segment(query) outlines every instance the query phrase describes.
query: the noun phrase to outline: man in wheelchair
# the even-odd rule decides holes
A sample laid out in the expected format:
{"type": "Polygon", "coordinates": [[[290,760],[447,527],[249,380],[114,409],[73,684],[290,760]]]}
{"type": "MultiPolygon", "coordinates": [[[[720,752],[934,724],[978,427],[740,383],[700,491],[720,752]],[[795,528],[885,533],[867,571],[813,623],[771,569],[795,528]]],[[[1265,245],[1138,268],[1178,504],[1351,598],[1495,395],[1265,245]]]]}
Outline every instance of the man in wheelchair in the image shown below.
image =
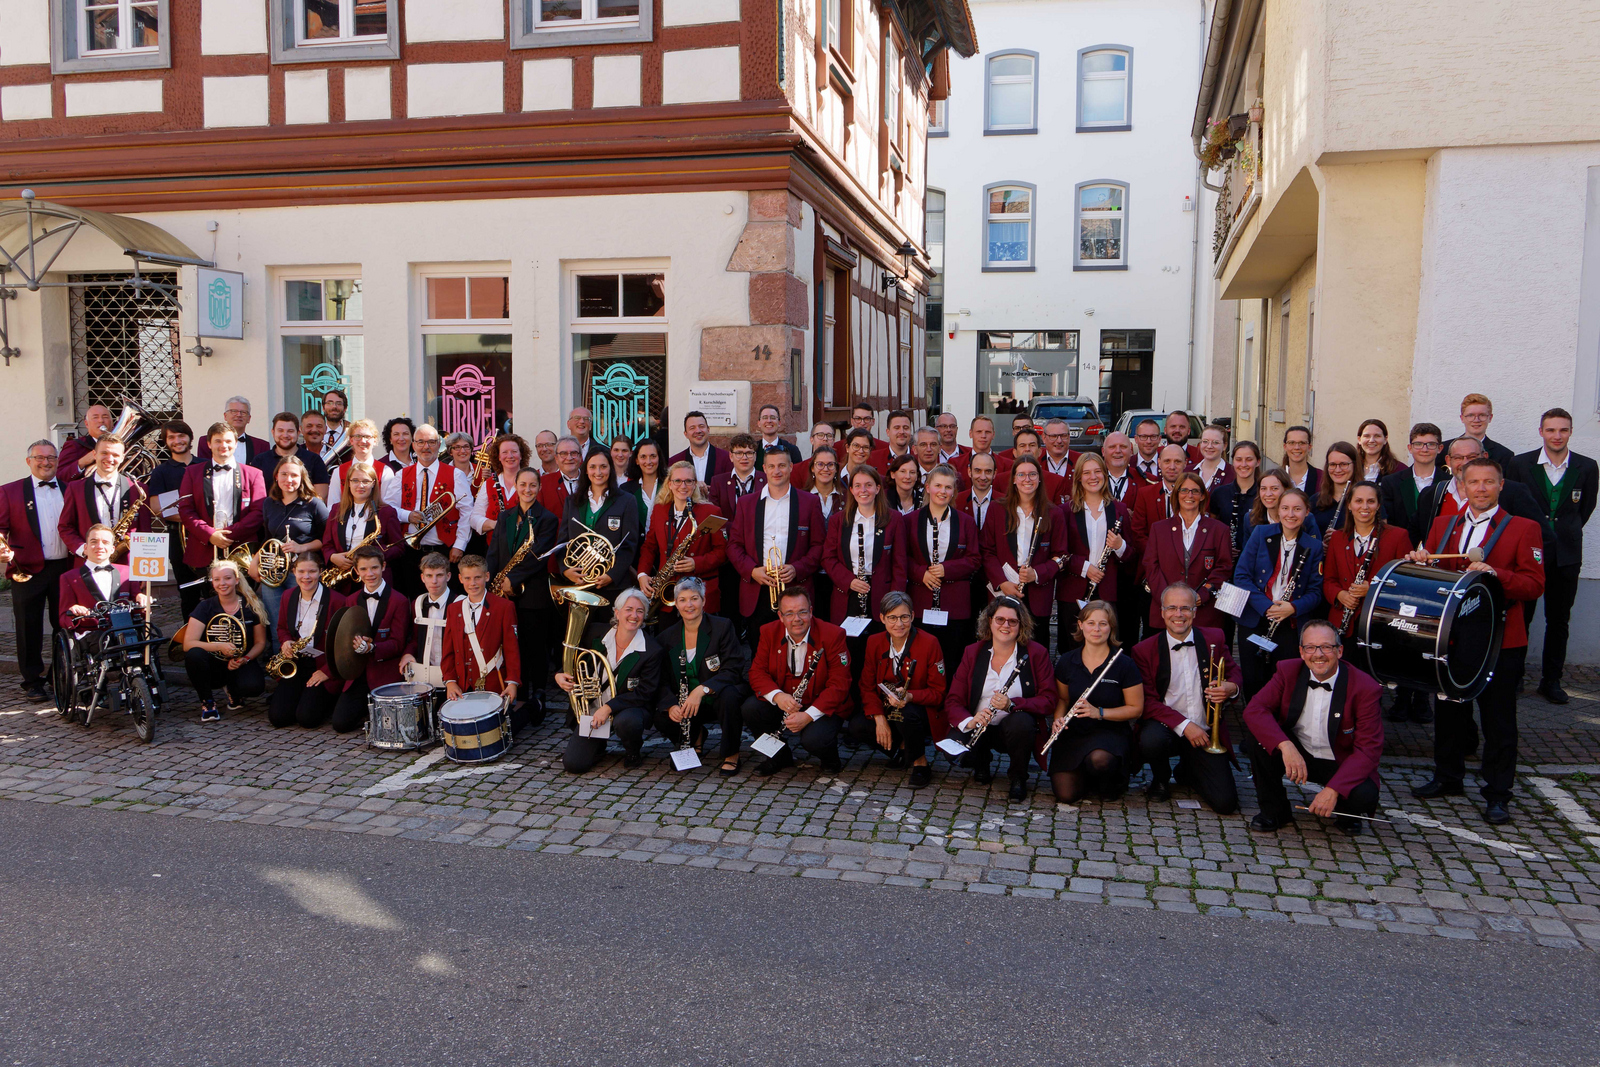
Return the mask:
{"type": "Polygon", "coordinates": [[[57,705],[64,717],[77,718],[86,726],[103,698],[134,716],[139,735],[148,741],[153,734],[153,715],[159,708],[164,687],[158,658],[149,651],[162,637],[149,618],[151,598],[129,579],[127,567],[110,563],[116,536],[111,526],[96,523],[86,530],[83,565],[62,575],[55,657],[57,705]],[[118,601],[130,601],[139,611],[120,616],[112,608],[118,601]]]}

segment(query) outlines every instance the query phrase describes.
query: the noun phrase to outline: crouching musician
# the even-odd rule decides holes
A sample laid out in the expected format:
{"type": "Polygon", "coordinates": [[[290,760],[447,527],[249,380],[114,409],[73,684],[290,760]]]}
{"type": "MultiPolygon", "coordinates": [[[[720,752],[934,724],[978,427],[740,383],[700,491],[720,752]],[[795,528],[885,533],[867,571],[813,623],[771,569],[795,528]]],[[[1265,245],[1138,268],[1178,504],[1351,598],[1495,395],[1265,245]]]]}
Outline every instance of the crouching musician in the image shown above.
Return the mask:
{"type": "Polygon", "coordinates": [[[465,593],[448,606],[441,669],[445,680],[448,700],[456,700],[466,691],[486,691],[501,694],[504,708],[508,708],[515,698],[521,675],[514,609],[508,601],[487,592],[488,569],[482,556],[468,555],[459,560],[458,576],[465,593]]]}
{"type": "Polygon", "coordinates": [[[937,638],[913,624],[913,599],[905,592],[893,591],[881,597],[879,618],[885,630],[867,637],[859,689],[863,709],[850,717],[846,729],[857,744],[872,745],[891,755],[892,765],[910,764],[907,786],[914,789],[926,787],[932,777],[926,750],[930,738],[936,742],[944,739],[947,723],[943,710],[947,685],[946,670],[937,638]]]}
{"type": "Polygon", "coordinates": [[[742,706],[750,691],[745,681],[748,666],[747,655],[732,620],[707,613],[705,581],[692,575],[676,582],[674,603],[678,619],[659,635],[670,677],[662,687],[654,719],[657,731],[676,746],[701,748],[711,721],[721,724],[721,774],[728,776],[737,773],[742,732],[742,706]]]}
{"type": "MultiPolygon", "coordinates": [[[[604,754],[608,738],[615,734],[624,746],[624,768],[638,767],[643,761],[642,750],[644,732],[651,719],[665,675],[664,656],[660,646],[643,631],[648,608],[648,597],[635,586],[621,590],[612,606],[613,625],[599,640],[579,651],[587,655],[604,657],[607,667],[603,677],[595,679],[596,690],[584,693],[575,674],[564,671],[556,673],[555,682],[574,699],[574,726],[563,755],[563,767],[570,773],[583,773],[593,768],[604,754]]],[[[573,664],[573,649],[568,645],[567,662],[573,664]]]]}
{"type": "Polygon", "coordinates": [[[1010,760],[1011,800],[1026,800],[1030,765],[1043,723],[1056,707],[1057,695],[1048,649],[1032,640],[1032,616],[1014,599],[1001,594],[987,605],[977,620],[977,642],[966,648],[946,696],[945,709],[951,726],[966,736],[959,742],[949,737],[941,748],[954,754],[967,750],[963,761],[972,768],[974,780],[983,785],[993,781],[991,758],[995,749],[1004,749],[1010,760]]]}
{"type": "Polygon", "coordinates": [[[757,775],[768,776],[796,762],[789,740],[792,735],[830,774],[841,769],[837,738],[850,706],[851,681],[849,660],[843,628],[813,618],[810,596],[803,587],[790,587],[779,596],[778,619],[761,627],[757,650],[749,674],[754,693],[741,708],[744,725],[757,739],[754,748],[766,758],[756,768],[757,775]]]}
{"type": "Polygon", "coordinates": [[[263,693],[266,683],[261,657],[267,642],[264,607],[243,576],[241,568],[232,560],[224,558],[210,563],[208,576],[214,595],[201,601],[190,615],[182,633],[185,669],[201,703],[201,722],[214,722],[223,718],[214,698],[215,688],[225,688],[230,712],[241,710],[245,700],[263,693]]]}
{"type": "Polygon", "coordinates": [[[281,595],[276,631],[280,651],[266,663],[266,670],[280,679],[269,701],[268,720],[275,727],[298,725],[313,730],[328,721],[344,683],[337,679],[328,662],[328,623],[335,610],[345,604],[344,598],[321,583],[322,561],[318,552],[306,552],[295,557],[291,572],[293,585],[281,595]]]}

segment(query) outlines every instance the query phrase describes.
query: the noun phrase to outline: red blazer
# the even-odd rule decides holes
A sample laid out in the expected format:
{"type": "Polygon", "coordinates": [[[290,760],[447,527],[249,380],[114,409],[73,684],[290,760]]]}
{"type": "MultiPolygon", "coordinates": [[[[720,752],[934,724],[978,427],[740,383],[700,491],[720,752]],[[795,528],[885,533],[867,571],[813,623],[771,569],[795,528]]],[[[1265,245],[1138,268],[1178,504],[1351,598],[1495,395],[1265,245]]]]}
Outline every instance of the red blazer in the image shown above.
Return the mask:
{"type": "MultiPolygon", "coordinates": [[[[1086,563],[1099,563],[1098,551],[1091,560],[1085,512],[1067,512],[1069,556],[1060,571],[1057,587],[1057,600],[1074,604],[1087,595],[1090,580],[1082,574],[1086,563]]],[[[1096,598],[1114,603],[1117,599],[1120,582],[1129,576],[1137,580],[1136,554],[1128,530],[1129,511],[1125,506],[1110,501],[1106,510],[1108,534],[1121,521],[1120,533],[1127,546],[1121,557],[1114,553],[1107,559],[1104,577],[1096,591],[1096,598]]]]}
{"type": "MultiPolygon", "coordinates": [[[[1053,713],[1058,701],[1058,693],[1052,664],[1047,647],[1031,641],[1021,655],[1025,659],[1018,665],[1023,697],[1013,703],[1013,711],[1029,713],[1036,718],[1036,727],[1041,727],[1053,713]]],[[[955,730],[964,720],[972,715],[982,697],[982,689],[990,664],[992,644],[980,642],[967,646],[947,692],[945,703],[946,716],[950,727],[955,730]]]]}
{"type": "MultiPolygon", "coordinates": [[[[940,593],[940,609],[946,611],[952,620],[962,620],[972,617],[972,589],[970,580],[983,566],[980,534],[971,516],[952,507],[950,511],[954,516],[951,526],[956,542],[945,548],[945,575],[940,593]]],[[[930,564],[925,537],[929,524],[927,505],[903,516],[902,538],[906,541],[907,583],[917,617],[925,610],[933,607],[933,592],[923,582],[930,564]]]]}
{"type": "MultiPolygon", "coordinates": [[[[1542,530],[1535,521],[1511,515],[1502,507],[1491,522],[1491,531],[1485,539],[1496,538],[1486,560],[1503,586],[1508,605],[1502,648],[1518,648],[1527,646],[1527,629],[1523,602],[1536,600],[1543,596],[1545,583],[1542,530]],[[1497,539],[1494,530],[1501,530],[1497,539]]],[[[1465,525],[1460,514],[1436,517],[1424,544],[1431,550],[1453,552],[1458,550],[1460,529],[1465,525]]],[[[1434,565],[1450,570],[1466,570],[1468,560],[1437,560],[1434,565]]]]}
{"type": "MultiPolygon", "coordinates": [[[[385,562],[384,581],[392,581],[392,566],[404,552],[404,529],[394,509],[388,505],[380,504],[376,510],[377,521],[383,531],[376,544],[383,549],[385,562]]],[[[335,554],[350,551],[351,545],[345,543],[344,524],[339,518],[337,506],[331,509],[323,533],[323,554],[325,558],[335,554]]],[[[358,583],[352,579],[343,584],[343,591],[348,597],[358,583]]],[[[371,534],[373,520],[370,514],[362,537],[371,534]]]]}
{"type": "MultiPolygon", "coordinates": [[[[337,678],[327,660],[328,641],[327,626],[334,612],[350,603],[349,599],[330,589],[324,587],[310,647],[318,649],[319,653],[313,660],[312,672],[321,671],[329,677],[321,684],[329,692],[342,692],[349,684],[337,678]]],[[[292,580],[283,591],[280,601],[275,640],[266,654],[268,658],[278,653],[283,642],[298,640],[297,613],[300,594],[298,586],[292,580]]]]}
{"type": "MultiPolygon", "coordinates": [[[[63,506],[58,525],[58,533],[70,552],[75,553],[84,545],[89,528],[96,523],[112,524],[111,518],[102,516],[100,511],[101,499],[94,487],[95,479],[91,470],[90,474],[74,481],[63,490],[63,506]]],[[[137,532],[149,532],[151,528],[151,516],[148,508],[141,505],[148,493],[140,483],[119,473],[114,481],[115,491],[119,493],[124,511],[133,506],[140,510],[131,530],[137,532]]]]}
{"type": "MultiPolygon", "coordinates": [[[[546,474],[541,477],[539,500],[541,504],[559,518],[563,514],[568,495],[563,476],[558,471],[552,474],[546,474]]],[[[585,474],[580,469],[578,481],[580,492],[585,480],[585,474]]]]}
{"type": "MultiPolygon", "coordinates": [[[[717,614],[720,606],[719,573],[727,558],[727,526],[712,534],[698,534],[689,556],[694,566],[692,574],[705,582],[705,611],[712,614],[717,614]]],[[[637,570],[641,576],[653,576],[673,549],[689,535],[686,523],[676,539],[669,539],[667,518],[672,505],[662,505],[652,510],[650,525],[641,547],[637,570]]],[[[692,514],[697,525],[709,517],[722,515],[716,505],[707,503],[692,504],[692,514]]],[[[662,611],[673,612],[674,608],[667,606],[662,611]]]]}
{"type": "MultiPolygon", "coordinates": [[[[520,660],[515,621],[516,610],[509,602],[493,594],[486,594],[475,633],[486,664],[499,652],[502,656],[502,664],[488,673],[485,690],[502,694],[507,683],[520,683],[520,660]]],[[[464,690],[472,690],[479,677],[479,669],[466,634],[464,614],[468,599],[463,596],[452,601],[447,607],[441,659],[441,672],[446,681],[453,681],[464,690]]]]}
{"type": "MultiPolygon", "coordinates": [[[[1162,631],[1133,646],[1131,654],[1143,680],[1145,698],[1142,719],[1153,720],[1175,731],[1189,719],[1163,702],[1171,679],[1171,657],[1166,630],[1162,631]]],[[[1197,662],[1202,675],[1200,688],[1204,689],[1204,677],[1213,658],[1220,658],[1224,664],[1226,680],[1243,687],[1242,671],[1230,654],[1227,640],[1222,630],[1208,627],[1193,627],[1190,634],[1196,645],[1197,662]]],[[[1220,718],[1218,742],[1231,751],[1232,744],[1225,715],[1220,718]]]]}
{"type": "MultiPolygon", "coordinates": [[[[213,559],[213,546],[209,539],[214,532],[209,463],[197,462],[184,469],[178,505],[180,519],[189,532],[183,562],[193,567],[205,569],[213,559]]],[[[235,545],[251,541],[260,530],[266,489],[264,477],[259,469],[248,465],[235,456],[235,502],[234,521],[226,530],[235,545]]]]}
{"type": "Polygon", "coordinates": [[[94,451],[96,444],[95,439],[81,433],[75,435],[62,444],[58,452],[58,467],[56,476],[63,486],[84,477],[85,470],[78,467],[78,462],[86,455],[94,451]]]}
{"type": "MultiPolygon", "coordinates": [[[[804,704],[826,714],[848,719],[852,710],[852,679],[845,635],[841,627],[813,618],[808,640],[814,645],[808,648],[808,660],[820,654],[822,658],[807,687],[804,704]]],[[[749,670],[750,684],[756,696],[763,699],[775,689],[791,694],[798,684],[800,676],[790,672],[786,649],[786,627],[780,619],[761,626],[757,649],[749,670]]]]}
{"type": "MultiPolygon", "coordinates": [[[[909,668],[908,701],[927,710],[931,737],[936,741],[943,739],[947,732],[947,717],[942,714],[947,688],[946,669],[938,640],[924,630],[913,626],[902,661],[902,668],[909,668]]],[[[860,693],[864,713],[869,717],[883,716],[887,710],[878,684],[885,682],[896,688],[905,681],[893,674],[889,634],[879,631],[867,638],[860,680],[860,693]]]]}
{"type": "MultiPolygon", "coordinates": [[[[1379,700],[1382,688],[1373,678],[1346,662],[1340,662],[1328,723],[1329,739],[1338,768],[1327,784],[1344,797],[1363,781],[1380,782],[1378,766],[1383,747],[1384,733],[1379,700]]],[[[1242,715],[1246,728],[1270,754],[1287,739],[1304,706],[1311,671],[1297,657],[1279,663],[1266,685],[1249,702],[1242,715]]]]}
{"type": "Polygon", "coordinates": [[[1131,510],[1136,498],[1138,491],[1144,483],[1140,478],[1136,468],[1130,466],[1125,473],[1121,494],[1116,497],[1118,502],[1125,505],[1131,510]]]}
{"type": "MultiPolygon", "coordinates": [[[[1000,453],[991,453],[996,465],[996,475],[993,488],[1003,496],[1009,485],[1009,475],[1013,465],[1013,459],[1000,453]]],[[[971,487],[970,468],[973,451],[970,447],[962,446],[963,450],[961,455],[951,463],[961,477],[961,485],[971,487]]]]}
{"type": "MultiPolygon", "coordinates": [[[[410,601],[391,584],[386,582],[373,627],[374,651],[365,668],[365,679],[369,690],[382,685],[402,681],[400,658],[411,648],[412,608],[410,601]]],[[[359,589],[345,600],[352,610],[365,610],[363,591],[359,589]]]]}
{"type": "MultiPolygon", "coordinates": [[[[707,495],[724,516],[730,517],[729,531],[731,536],[732,517],[736,517],[738,503],[741,498],[737,496],[734,481],[734,473],[731,466],[709,480],[707,484],[707,495]]],[[[758,467],[752,470],[752,488],[747,496],[758,495],[766,483],[764,472],[758,467]]],[[[791,478],[791,485],[795,484],[791,478]]]]}
{"type": "Polygon", "coordinates": [[[1170,507],[1162,483],[1158,481],[1141,487],[1136,494],[1129,522],[1125,528],[1130,537],[1134,550],[1142,557],[1151,527],[1157,523],[1171,517],[1176,511],[1176,500],[1171,500],[1170,507]]]}
{"type": "MultiPolygon", "coordinates": [[[[1323,563],[1323,594],[1330,608],[1329,622],[1336,627],[1342,627],[1346,611],[1337,601],[1338,594],[1352,586],[1361,562],[1354,550],[1351,530],[1339,529],[1327,535],[1324,545],[1325,553],[1323,563]]],[[[1366,578],[1369,582],[1384,564],[1404,556],[1413,549],[1406,528],[1385,524],[1379,536],[1368,565],[1366,578]]]]}
{"type": "MultiPolygon", "coordinates": [[[[237,438],[235,461],[246,463],[274,447],[272,443],[247,433],[237,438]]],[[[196,456],[199,460],[209,462],[211,455],[208,437],[202,434],[196,442],[196,456]]]]}
{"type": "MultiPolygon", "coordinates": [[[[58,623],[61,629],[73,632],[81,632],[84,628],[82,619],[71,614],[70,608],[76,605],[82,605],[91,609],[102,602],[98,588],[90,582],[87,570],[89,564],[85,562],[78,568],[64,572],[60,577],[58,623]]],[[[127,566],[112,563],[116,570],[118,581],[114,599],[119,595],[131,598],[143,589],[141,584],[129,580],[127,566]]]]}
{"type": "MultiPolygon", "coordinates": [[[[44,568],[45,558],[40,536],[38,511],[35,499],[35,481],[29,476],[0,486],[0,531],[15,554],[9,565],[0,566],[0,574],[15,573],[37,575],[44,568]]],[[[70,491],[70,487],[63,486],[64,498],[70,491]]]]}
{"type": "MultiPolygon", "coordinates": [[[[1048,619],[1051,612],[1056,579],[1060,566],[1057,559],[1068,554],[1068,519],[1059,507],[1052,506],[1048,508],[1050,528],[1047,538],[1041,540],[1036,534],[1028,562],[1038,572],[1038,579],[1023,589],[1024,599],[1030,613],[1037,619],[1048,619]]],[[[1018,555],[1021,550],[1018,540],[1019,530],[1007,531],[1008,516],[1004,507],[991,507],[980,535],[982,547],[982,562],[989,585],[998,590],[1006,579],[1004,566],[1019,569],[1018,555]]]]}
{"type": "MultiPolygon", "coordinates": [[[[1156,484],[1160,481],[1158,465],[1156,474],[1148,477],[1141,468],[1141,458],[1135,449],[1134,455],[1130,458],[1129,472],[1132,479],[1141,487],[1156,484]]],[[[1152,461],[1158,463],[1159,457],[1159,448],[1156,456],[1152,461]]]]}
{"type": "MultiPolygon", "coordinates": [[[[980,531],[980,542],[982,526],[977,522],[977,513],[973,501],[973,489],[968,487],[957,494],[952,501],[952,506],[973,518],[980,531]]],[[[1001,489],[997,484],[991,487],[991,492],[984,518],[986,524],[988,514],[1003,508],[1006,491],[1001,489]]]]}
{"type": "Polygon", "coordinates": [[[1186,568],[1182,532],[1182,520],[1178,518],[1163,520],[1151,529],[1142,564],[1144,579],[1151,595],[1150,627],[1164,629],[1160,615],[1161,592],[1172,582],[1183,581],[1198,591],[1199,603],[1195,625],[1221,628],[1223,616],[1215,606],[1215,594],[1233,573],[1233,561],[1228,526],[1202,513],[1198,520],[1198,525],[1186,568]]]}
{"type": "MultiPolygon", "coordinates": [[[[712,478],[721,473],[732,469],[732,461],[728,452],[708,442],[708,447],[705,480],[708,484],[712,478]]],[[[669,457],[667,467],[678,462],[693,462],[687,446],[684,450],[669,457]]],[[[665,468],[661,474],[665,477],[665,468]]]]}
{"type": "MultiPolygon", "coordinates": [[[[755,611],[759,596],[769,596],[767,589],[750,579],[750,572],[766,563],[762,535],[767,498],[759,493],[751,493],[739,501],[728,546],[728,559],[739,578],[739,612],[747,617],[755,611]]],[[[785,501],[789,508],[789,515],[786,562],[796,570],[793,586],[812,594],[812,577],[821,566],[823,543],[826,533],[819,502],[813,494],[791,487],[785,501]]]]}
{"type": "MultiPolygon", "coordinates": [[[[823,547],[822,567],[832,584],[830,611],[832,618],[841,620],[856,613],[857,595],[848,589],[855,576],[857,550],[853,535],[854,523],[846,524],[846,512],[840,509],[830,519],[823,547]]],[[[899,516],[890,514],[885,517],[885,525],[877,529],[873,537],[871,589],[867,599],[867,617],[877,619],[882,599],[888,592],[905,588],[906,574],[905,570],[904,527],[899,516]]]]}

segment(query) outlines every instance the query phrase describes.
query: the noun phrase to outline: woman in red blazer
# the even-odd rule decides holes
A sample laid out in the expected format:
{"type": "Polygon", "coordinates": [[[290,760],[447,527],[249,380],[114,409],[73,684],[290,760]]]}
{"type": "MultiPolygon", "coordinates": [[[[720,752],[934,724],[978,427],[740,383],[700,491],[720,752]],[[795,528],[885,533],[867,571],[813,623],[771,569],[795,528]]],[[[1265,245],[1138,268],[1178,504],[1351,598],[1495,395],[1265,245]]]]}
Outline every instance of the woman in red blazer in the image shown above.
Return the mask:
{"type": "Polygon", "coordinates": [[[289,653],[292,645],[308,632],[311,639],[303,652],[294,657],[295,673],[291,678],[280,679],[269,701],[268,720],[275,728],[297,724],[308,729],[315,729],[327,722],[346,683],[337,679],[327,660],[328,640],[327,627],[334,613],[348,602],[345,598],[321,585],[322,561],[319,552],[307,552],[295,558],[292,572],[293,582],[282,594],[277,619],[276,636],[279,653],[289,653]]]}
{"type": "Polygon", "coordinates": [[[832,581],[831,619],[841,626],[848,617],[863,617],[874,620],[859,638],[849,639],[861,643],[850,650],[859,672],[859,658],[868,635],[882,630],[877,618],[884,595],[893,590],[903,590],[906,582],[903,522],[886,504],[881,474],[866,464],[850,475],[848,502],[831,517],[823,550],[823,567],[832,581]],[[857,577],[864,568],[867,578],[857,577]]]}
{"type": "MultiPolygon", "coordinates": [[[[404,529],[394,509],[377,497],[379,479],[372,467],[356,464],[350,467],[344,482],[341,499],[330,510],[323,537],[323,551],[327,553],[329,565],[336,567],[351,567],[350,552],[379,525],[383,531],[374,545],[382,549],[385,565],[383,575],[385,582],[393,582],[392,567],[404,550],[404,529]]],[[[338,591],[347,597],[354,593],[357,583],[353,576],[337,586],[338,591]]]]}
{"type": "Polygon", "coordinates": [[[695,478],[695,470],[691,463],[679,460],[666,471],[665,486],[670,494],[668,506],[657,506],[651,511],[648,531],[641,546],[638,565],[639,586],[649,597],[656,572],[679,545],[695,531],[689,550],[667,583],[668,599],[663,602],[658,598],[659,610],[668,615],[675,614],[671,592],[680,578],[691,576],[700,578],[705,586],[705,611],[718,614],[720,606],[719,575],[727,559],[727,526],[712,533],[701,533],[697,527],[711,516],[724,517],[718,507],[707,500],[704,487],[695,478]],[[694,526],[687,520],[692,513],[694,526]]]}
{"type": "Polygon", "coordinates": [[[1359,482],[1349,490],[1348,521],[1327,536],[1323,566],[1323,594],[1330,607],[1329,621],[1340,630],[1346,644],[1346,657],[1353,655],[1354,622],[1345,627],[1346,614],[1358,613],[1372,579],[1383,565],[1408,554],[1412,548],[1408,530],[1386,524],[1381,518],[1378,488],[1371,482],[1359,482]],[[1361,582],[1356,582],[1357,572],[1361,572],[1361,582]]]}
{"type": "Polygon", "coordinates": [[[1048,648],[1032,640],[1032,617],[1017,600],[1002,595],[992,600],[976,621],[977,642],[965,649],[944,701],[947,719],[960,741],[973,749],[966,758],[976,781],[983,785],[992,781],[991,756],[994,750],[1003,748],[1009,756],[1010,800],[1025,800],[1037,739],[1043,735],[1058,700],[1048,648]],[[973,736],[978,725],[988,723],[974,747],[973,736]]]}
{"type": "Polygon", "coordinates": [[[1203,513],[1209,499],[1203,480],[1195,471],[1185,471],[1176,482],[1177,511],[1172,518],[1152,522],[1143,554],[1143,576],[1151,597],[1149,624],[1152,631],[1164,629],[1160,616],[1161,592],[1172,582],[1181,580],[1195,589],[1200,596],[1195,625],[1220,627],[1224,616],[1215,606],[1215,595],[1231,574],[1233,561],[1228,526],[1203,513]],[[1185,531],[1192,531],[1190,543],[1185,542],[1185,531]]]}
{"type": "MultiPolygon", "coordinates": [[[[1135,556],[1127,536],[1130,508],[1114,499],[1109,490],[1108,468],[1102,456],[1085,452],[1075,467],[1070,512],[1066,514],[1069,554],[1060,571],[1056,588],[1060,614],[1059,635],[1073,636],[1080,602],[1095,599],[1117,604],[1119,585],[1125,578],[1137,581],[1137,572],[1133,570],[1135,556]],[[1111,552],[1107,556],[1103,550],[1109,545],[1111,552]]],[[[1064,641],[1058,639],[1058,651],[1064,651],[1064,641]]]]}
{"type": "Polygon", "coordinates": [[[990,586],[1024,603],[1034,618],[1034,640],[1048,648],[1053,594],[1060,559],[1068,554],[1067,522],[1061,510],[1044,497],[1044,470],[1031,456],[1016,460],[1003,507],[990,509],[981,538],[983,563],[990,586]],[[1026,566],[1020,561],[1026,552],[1026,566]]]}
{"type": "Polygon", "coordinates": [[[911,597],[897,590],[882,598],[880,620],[885,630],[867,638],[861,669],[859,692],[862,708],[847,721],[845,730],[858,745],[873,745],[891,755],[891,765],[911,764],[907,785],[914,789],[925,787],[932,777],[927,758],[927,743],[945,738],[947,721],[944,711],[947,675],[937,639],[914,625],[911,597]],[[885,691],[880,686],[906,691],[903,699],[885,691]]]}
{"type": "Polygon", "coordinates": [[[979,533],[971,516],[950,506],[957,486],[954,469],[941,463],[927,475],[925,489],[926,503],[903,517],[903,534],[908,542],[907,553],[909,584],[919,623],[939,640],[946,663],[958,661],[973,632],[970,579],[982,565],[979,533]],[[937,553],[933,552],[936,536],[939,542],[937,553]]]}

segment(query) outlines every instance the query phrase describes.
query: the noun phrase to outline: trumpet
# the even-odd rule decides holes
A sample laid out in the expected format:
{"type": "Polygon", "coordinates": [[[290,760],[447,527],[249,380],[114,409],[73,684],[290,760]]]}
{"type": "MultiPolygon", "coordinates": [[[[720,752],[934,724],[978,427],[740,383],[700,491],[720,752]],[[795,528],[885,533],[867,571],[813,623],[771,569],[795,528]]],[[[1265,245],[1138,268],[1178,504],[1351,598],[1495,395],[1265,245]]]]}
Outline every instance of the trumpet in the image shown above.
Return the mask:
{"type": "Polygon", "coordinates": [[[310,635],[298,639],[293,643],[289,652],[285,653],[281,651],[268,659],[264,665],[264,671],[280,679],[288,679],[294,677],[298,669],[296,659],[299,653],[310,643],[310,635]]]}
{"type": "Polygon", "coordinates": [[[448,514],[457,505],[454,493],[446,492],[442,496],[431,501],[420,511],[422,521],[420,526],[413,532],[404,537],[407,546],[413,549],[419,549],[424,536],[448,514]]]}
{"type": "MultiPolygon", "coordinates": [[[[1210,754],[1223,754],[1227,751],[1221,744],[1219,738],[1223,700],[1206,700],[1206,728],[1210,742],[1203,750],[1210,754]]],[[[1219,688],[1226,682],[1224,663],[1221,656],[1212,656],[1205,680],[1206,689],[1219,688]]]]}
{"type": "MultiPolygon", "coordinates": [[[[12,583],[22,583],[32,580],[33,575],[21,572],[14,572],[7,575],[12,583]]],[[[5,535],[0,534],[0,550],[10,550],[9,542],[5,535]]]]}
{"type": "Polygon", "coordinates": [[[481,483],[489,478],[493,472],[494,458],[491,452],[491,447],[495,439],[495,435],[491,433],[473,453],[471,460],[474,470],[474,483],[481,483]]]}
{"type": "Polygon", "coordinates": [[[770,605],[775,613],[785,589],[785,584],[779,575],[784,564],[782,553],[776,544],[769,547],[765,557],[764,572],[771,581],[769,588],[770,605]]]}
{"type": "MultiPolygon", "coordinates": [[[[328,588],[332,588],[341,582],[351,578],[355,572],[353,564],[342,567],[330,567],[321,575],[321,583],[328,588]]],[[[356,550],[376,542],[382,533],[381,522],[374,526],[374,530],[364,537],[351,548],[347,554],[353,554],[356,550]]]]}

